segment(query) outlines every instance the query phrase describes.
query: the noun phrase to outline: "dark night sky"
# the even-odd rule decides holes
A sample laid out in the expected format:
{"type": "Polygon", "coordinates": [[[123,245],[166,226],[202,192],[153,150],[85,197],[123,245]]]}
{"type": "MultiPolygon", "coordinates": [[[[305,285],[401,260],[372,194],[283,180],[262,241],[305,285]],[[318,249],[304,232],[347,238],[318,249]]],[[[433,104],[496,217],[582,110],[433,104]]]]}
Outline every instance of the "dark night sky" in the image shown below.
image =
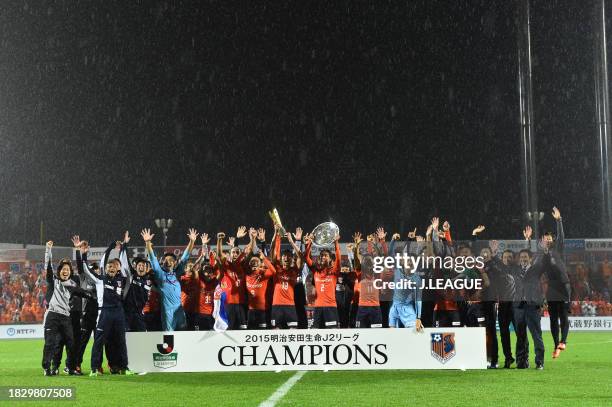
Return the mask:
{"type": "MultiPolygon", "coordinates": [[[[208,1],[120,2],[24,1],[4,2],[0,9],[0,229],[0,241],[37,243],[41,218],[45,222],[46,236],[66,245],[69,235],[77,232],[101,246],[128,227],[134,235],[156,217],[174,217],[178,225],[169,233],[170,243],[184,241],[184,229],[191,225],[211,233],[221,229],[232,233],[239,224],[270,226],[266,212],[275,205],[289,228],[301,224],[306,230],[330,218],[338,223],[345,238],[355,230],[371,231],[378,225],[404,233],[414,224],[423,232],[428,219],[435,214],[451,221],[457,238],[465,238],[475,223],[487,224],[486,237],[518,237],[521,224],[519,117],[517,85],[517,33],[514,1],[379,1],[370,6],[357,2],[243,2],[208,1]]],[[[533,79],[536,146],[540,207],[548,213],[553,203],[561,207],[569,237],[597,236],[598,207],[591,10],[588,2],[560,1],[532,2],[533,79]]]]}

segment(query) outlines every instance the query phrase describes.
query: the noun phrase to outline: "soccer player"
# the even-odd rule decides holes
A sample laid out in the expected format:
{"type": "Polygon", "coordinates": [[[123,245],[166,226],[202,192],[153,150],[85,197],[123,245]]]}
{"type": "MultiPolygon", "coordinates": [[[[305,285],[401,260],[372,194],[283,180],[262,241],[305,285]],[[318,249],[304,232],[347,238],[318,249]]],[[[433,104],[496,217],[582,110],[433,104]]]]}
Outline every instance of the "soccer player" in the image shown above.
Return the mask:
{"type": "Polygon", "coordinates": [[[194,265],[196,264],[190,260],[186,262],[184,274],[180,277],[181,293],[181,305],[185,313],[186,319],[186,330],[192,331],[195,330],[195,323],[200,293],[200,284],[199,279],[195,274],[194,265]]]}
{"type": "MultiPolygon", "coordinates": [[[[245,260],[250,253],[243,252],[236,246],[231,249],[230,254],[230,260],[222,250],[225,234],[221,232],[217,234],[217,247],[216,262],[221,271],[221,288],[226,294],[226,312],[228,320],[228,330],[247,329],[247,318],[245,306],[247,302],[245,278],[245,260]]],[[[245,227],[239,227],[236,239],[246,235],[244,231],[245,227]]],[[[249,234],[258,234],[254,228],[250,228],[249,234]]],[[[250,252],[250,244],[246,247],[250,252]]]]}
{"type": "MultiPolygon", "coordinates": [[[[303,265],[303,259],[300,250],[289,232],[285,236],[292,246],[295,252],[284,250],[281,254],[281,236],[277,233],[275,236],[274,243],[273,258],[276,262],[273,283],[274,288],[272,305],[271,324],[274,328],[288,329],[298,328],[298,318],[296,310],[295,301],[296,284],[301,273],[303,265]]],[[[296,237],[301,237],[302,229],[296,228],[296,237]]]]}
{"type": "Polygon", "coordinates": [[[373,264],[371,257],[366,257],[360,265],[362,271],[359,273],[361,278],[355,283],[354,292],[359,297],[358,304],[358,309],[356,317],[356,328],[382,328],[382,316],[379,299],[380,291],[375,285],[374,281],[373,264]]]}
{"type": "Polygon", "coordinates": [[[201,285],[200,291],[198,312],[195,324],[195,329],[201,331],[208,330],[212,330],[215,322],[213,316],[214,296],[215,290],[219,282],[219,272],[214,270],[210,264],[204,263],[203,264],[200,269],[197,264],[195,272],[200,281],[201,285]]]}
{"type": "MultiPolygon", "coordinates": [[[[423,330],[423,325],[421,321],[422,305],[420,284],[421,286],[421,280],[418,271],[413,264],[406,264],[406,267],[394,267],[394,280],[396,287],[393,292],[393,299],[389,314],[389,327],[394,328],[414,328],[419,332],[423,330]],[[414,286],[410,287],[398,288],[396,284],[403,281],[409,281],[414,286]]],[[[395,245],[401,236],[397,233],[392,236],[392,240],[389,249],[391,254],[394,254],[395,245]]],[[[421,243],[413,247],[416,255],[421,254],[423,247],[421,243]]],[[[408,241],[404,251],[409,252],[413,243],[408,241]]],[[[420,243],[423,241],[423,237],[415,237],[416,241],[420,243]]]]}
{"type": "Polygon", "coordinates": [[[147,301],[143,308],[143,314],[145,323],[146,331],[150,332],[155,331],[162,331],[161,316],[161,298],[160,291],[152,277],[152,271],[150,266],[150,262],[146,261],[145,266],[147,270],[147,274],[152,282],[152,284],[147,301]]]}
{"type": "MultiPolygon", "coordinates": [[[[455,291],[450,288],[445,290],[436,290],[436,298],[434,308],[434,319],[436,327],[457,327],[461,326],[461,317],[457,301],[457,297],[455,291]]],[[[439,217],[433,217],[431,223],[431,234],[433,251],[436,256],[444,257],[449,255],[453,255],[453,249],[449,240],[447,239],[440,240],[440,233],[438,229],[439,223],[439,217]]],[[[456,277],[456,272],[437,267],[435,264],[431,274],[434,279],[444,278],[451,279],[456,277]]]]}
{"type": "MultiPolygon", "coordinates": [[[[101,274],[99,275],[90,272],[89,268],[82,266],[86,259],[87,253],[77,253],[77,261],[79,269],[94,283],[96,289],[99,313],[92,350],[90,376],[94,377],[99,375],[100,368],[101,370],[103,346],[109,342],[113,347],[111,355],[107,354],[112,373],[118,373],[128,375],[134,374],[128,369],[128,358],[125,338],[126,326],[125,313],[123,307],[123,301],[129,291],[131,278],[125,246],[130,240],[129,233],[125,232],[123,241],[112,242],[107,249],[100,263],[101,274]],[[108,260],[113,249],[119,250],[120,258],[108,260]]],[[[73,241],[76,247],[80,247],[79,237],[75,236],[73,241]]]]}
{"type": "Polygon", "coordinates": [[[313,325],[314,328],[336,328],[339,320],[335,295],[335,288],[341,263],[341,255],[339,243],[339,235],[335,237],[335,260],[332,262],[331,252],[327,249],[323,249],[320,253],[316,263],[311,259],[312,240],[312,236],[306,236],[306,244],[305,261],[312,272],[315,292],[316,297],[314,302],[313,325]]]}
{"type": "Polygon", "coordinates": [[[188,329],[201,331],[206,330],[212,330],[214,325],[214,318],[212,317],[214,300],[214,292],[219,280],[220,271],[215,271],[211,263],[210,254],[208,244],[210,240],[207,234],[203,233],[200,237],[202,242],[201,254],[194,264],[192,268],[181,277],[182,293],[182,300],[183,306],[188,314],[188,329]]]}
{"type": "MultiPolygon", "coordinates": [[[[148,272],[146,260],[137,256],[134,260],[134,266],[128,263],[132,278],[128,293],[123,303],[126,318],[127,330],[133,332],[142,332],[146,331],[145,317],[143,311],[144,307],[147,302],[152,285],[152,281],[148,272]]],[[[127,244],[124,249],[127,251],[127,244]]]]}
{"type": "MultiPolygon", "coordinates": [[[[340,271],[336,285],[336,302],[338,306],[339,322],[339,327],[344,328],[349,328],[351,305],[353,299],[356,281],[356,274],[353,270],[349,259],[341,261],[340,271]]],[[[350,249],[347,245],[350,254],[351,253],[350,249]]]]}
{"type": "MultiPolygon", "coordinates": [[[[379,302],[382,315],[382,327],[387,328],[389,327],[389,323],[388,318],[391,305],[392,290],[387,287],[385,287],[379,290],[379,302]]],[[[383,227],[378,227],[376,231],[373,235],[374,251],[379,256],[386,256],[390,254],[386,241],[386,233],[383,227]]],[[[384,282],[391,282],[393,279],[393,272],[389,269],[385,268],[382,273],[378,277],[384,282]]]]}
{"type": "Polygon", "coordinates": [[[568,315],[570,310],[571,290],[570,282],[563,258],[564,242],[564,236],[563,225],[560,211],[554,206],[552,210],[552,215],[556,222],[556,240],[550,232],[544,235],[544,241],[546,245],[543,265],[545,273],[548,279],[548,288],[546,293],[550,322],[551,333],[553,337],[555,348],[553,352],[553,358],[558,358],[561,352],[566,349],[567,338],[569,331],[569,320],[568,315]]]}
{"type": "MultiPolygon", "coordinates": [[[[266,293],[269,281],[272,278],[276,271],[273,265],[264,254],[261,250],[258,257],[251,257],[248,264],[249,267],[245,278],[246,282],[248,301],[248,329],[266,329],[268,326],[266,322],[266,293]]],[[[255,236],[251,236],[251,245],[255,245],[255,236]]]]}
{"type": "Polygon", "coordinates": [[[162,313],[161,317],[162,327],[164,331],[171,331],[184,329],[186,325],[186,320],[184,311],[181,305],[181,295],[180,278],[184,272],[184,268],[198,235],[197,231],[191,227],[188,234],[189,242],[179,261],[173,253],[165,253],[162,258],[162,265],[158,261],[153,250],[152,241],[154,234],[150,234],[150,229],[143,229],[141,235],[146,245],[146,248],[153,272],[154,281],[160,292],[162,307],[162,313]]]}
{"type": "Polygon", "coordinates": [[[65,343],[67,351],[67,366],[69,375],[81,375],[81,372],[76,370],[76,364],[77,356],[74,352],[74,344],[73,329],[70,316],[70,299],[72,294],[81,297],[90,296],[87,292],[79,287],[71,278],[73,270],[69,259],[63,259],[58,263],[57,272],[53,270],[52,261],[52,252],[53,242],[49,241],[46,245],[45,257],[46,277],[49,293],[48,309],[45,313],[43,321],[45,337],[42,365],[45,376],[57,375],[59,366],[51,366],[52,360],[60,350],[60,344],[65,343]]]}

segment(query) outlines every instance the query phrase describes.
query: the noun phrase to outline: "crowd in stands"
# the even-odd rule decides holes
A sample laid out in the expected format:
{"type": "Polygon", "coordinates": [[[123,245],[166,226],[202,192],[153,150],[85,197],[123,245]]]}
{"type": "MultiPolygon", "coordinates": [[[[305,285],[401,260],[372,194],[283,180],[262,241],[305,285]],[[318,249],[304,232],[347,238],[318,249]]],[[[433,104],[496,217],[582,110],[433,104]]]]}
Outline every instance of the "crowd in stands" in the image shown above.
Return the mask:
{"type": "MultiPolygon", "coordinates": [[[[14,271],[6,269],[0,272],[0,324],[31,323],[42,323],[46,304],[45,296],[47,288],[42,268],[42,263],[19,263],[19,267],[14,271]]],[[[612,316],[612,305],[611,301],[612,285],[612,264],[605,260],[592,268],[583,262],[569,263],[569,268],[572,292],[571,316],[612,316]]]]}

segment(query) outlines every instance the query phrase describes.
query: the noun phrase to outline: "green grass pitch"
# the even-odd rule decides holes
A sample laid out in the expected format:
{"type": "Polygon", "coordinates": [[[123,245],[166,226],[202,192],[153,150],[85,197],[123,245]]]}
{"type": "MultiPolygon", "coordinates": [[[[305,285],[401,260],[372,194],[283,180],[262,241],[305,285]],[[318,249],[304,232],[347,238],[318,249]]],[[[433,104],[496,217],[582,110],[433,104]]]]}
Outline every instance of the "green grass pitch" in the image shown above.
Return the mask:
{"type": "MultiPolygon", "coordinates": [[[[530,362],[532,366],[529,370],[503,369],[483,371],[386,371],[382,370],[358,371],[307,372],[276,405],[283,406],[455,406],[459,405],[480,406],[543,406],[547,405],[588,406],[612,406],[612,332],[581,333],[571,332],[567,349],[558,360],[551,360],[552,340],[549,333],[545,331],[546,358],[544,371],[535,371],[532,355],[530,362]]],[[[76,401],[13,402],[12,405],[34,406],[41,405],[128,406],[256,406],[265,400],[296,372],[177,373],[150,374],[130,377],[105,375],[97,378],[68,376],[44,377],[40,366],[43,340],[0,340],[0,386],[72,386],[76,388],[76,401]]],[[[9,401],[0,405],[11,405],[9,401]]]]}

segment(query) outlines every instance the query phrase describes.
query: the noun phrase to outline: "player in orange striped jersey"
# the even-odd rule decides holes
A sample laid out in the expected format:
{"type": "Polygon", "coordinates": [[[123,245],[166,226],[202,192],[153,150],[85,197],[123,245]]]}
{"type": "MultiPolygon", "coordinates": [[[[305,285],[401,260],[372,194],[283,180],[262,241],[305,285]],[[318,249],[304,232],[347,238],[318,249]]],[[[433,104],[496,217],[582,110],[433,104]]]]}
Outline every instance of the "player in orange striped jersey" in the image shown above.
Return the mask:
{"type": "Polygon", "coordinates": [[[312,236],[306,236],[306,243],[305,260],[312,273],[316,297],[314,303],[313,328],[336,328],[339,320],[335,295],[335,290],[337,279],[341,264],[341,255],[339,243],[339,234],[335,238],[335,258],[332,262],[331,252],[326,249],[322,250],[319,255],[316,262],[312,260],[311,256],[312,242],[312,236]]]}
{"type": "MultiPolygon", "coordinates": [[[[281,237],[277,231],[274,241],[273,258],[276,264],[276,273],[274,277],[274,290],[272,306],[272,316],[271,318],[272,326],[278,328],[297,328],[298,322],[295,304],[295,286],[300,275],[303,264],[303,259],[300,251],[293,239],[292,234],[287,232],[285,236],[293,247],[295,255],[289,250],[285,250],[281,253],[280,242],[281,244],[281,237]]],[[[296,228],[296,237],[301,237],[301,228],[296,228]]]]}
{"type": "Polygon", "coordinates": [[[382,328],[382,316],[379,299],[380,291],[375,285],[375,277],[372,270],[373,264],[372,259],[368,257],[363,260],[361,276],[361,280],[355,284],[355,293],[359,296],[357,317],[356,318],[356,328],[382,328]]]}
{"type": "MultiPolygon", "coordinates": [[[[270,279],[273,277],[276,271],[273,265],[261,250],[258,257],[252,257],[249,261],[246,276],[246,283],[248,302],[248,329],[267,329],[266,316],[266,293],[270,279]]],[[[251,234],[250,252],[253,252],[256,244],[257,231],[255,234],[251,234]]]]}

